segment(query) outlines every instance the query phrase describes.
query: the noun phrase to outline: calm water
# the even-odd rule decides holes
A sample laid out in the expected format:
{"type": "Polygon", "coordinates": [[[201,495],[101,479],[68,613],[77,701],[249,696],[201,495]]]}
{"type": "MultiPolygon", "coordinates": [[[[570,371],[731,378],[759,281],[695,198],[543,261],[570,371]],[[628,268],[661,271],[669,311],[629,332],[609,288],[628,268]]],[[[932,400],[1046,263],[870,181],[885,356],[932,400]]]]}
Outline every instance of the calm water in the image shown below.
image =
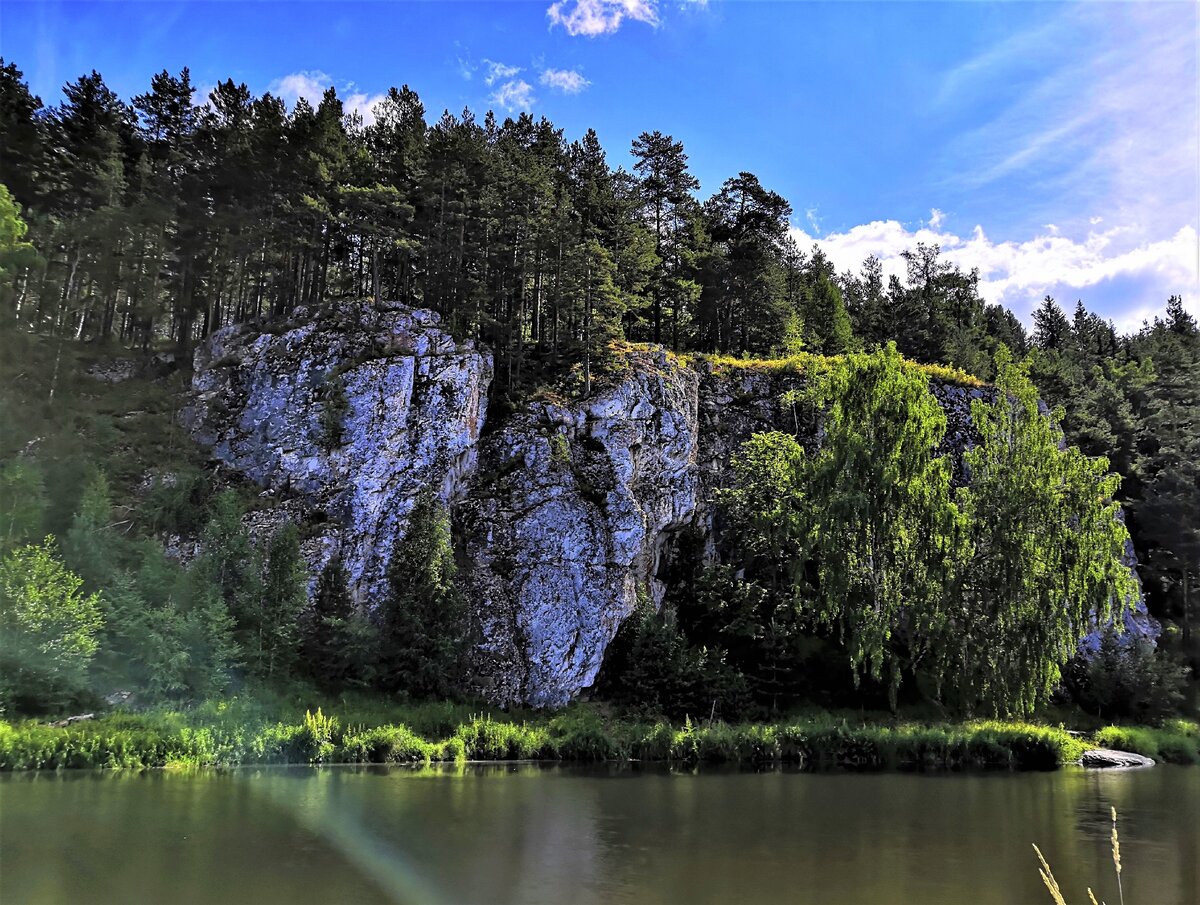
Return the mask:
{"type": "Polygon", "coordinates": [[[1084,902],[1089,882],[1110,904],[1117,901],[1108,846],[1109,805],[1120,810],[1126,902],[1130,905],[1200,904],[1200,768],[1158,767],[1144,771],[982,775],[813,775],[783,772],[690,774],[616,769],[596,771],[512,765],[423,772],[365,768],[268,768],[194,774],[30,774],[0,777],[0,903],[22,903],[494,903],[772,903],[963,905],[967,903],[1046,903],[1030,842],[1046,851],[1070,903],[1084,902]]]}

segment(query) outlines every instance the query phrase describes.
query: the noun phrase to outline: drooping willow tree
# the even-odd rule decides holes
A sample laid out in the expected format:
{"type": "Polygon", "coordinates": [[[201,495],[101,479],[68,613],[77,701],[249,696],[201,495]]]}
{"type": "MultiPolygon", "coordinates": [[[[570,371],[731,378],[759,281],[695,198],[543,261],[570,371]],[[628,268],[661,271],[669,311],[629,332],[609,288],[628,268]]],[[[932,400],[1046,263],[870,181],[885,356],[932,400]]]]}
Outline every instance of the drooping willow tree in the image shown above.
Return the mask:
{"type": "Polygon", "coordinates": [[[754,435],[735,460],[736,482],[724,499],[740,535],[740,551],[762,563],[774,556],[777,580],[785,584],[802,616],[838,636],[856,674],[888,679],[894,697],[905,670],[930,676],[940,697],[964,712],[1027,713],[1043,702],[1058,681],[1060,668],[1095,621],[1113,619],[1133,596],[1132,577],[1122,559],[1127,535],[1112,498],[1120,479],[1107,472],[1107,463],[1065,446],[1054,416],[1042,416],[1031,381],[1003,350],[997,355],[998,391],[993,402],[977,401],[971,407],[978,442],[963,454],[969,484],[953,488],[950,457],[935,453],[946,431],[946,416],[928,388],[928,376],[890,348],[848,355],[813,375],[804,396],[824,411],[822,443],[809,455],[793,436],[777,433],[754,435]]]}

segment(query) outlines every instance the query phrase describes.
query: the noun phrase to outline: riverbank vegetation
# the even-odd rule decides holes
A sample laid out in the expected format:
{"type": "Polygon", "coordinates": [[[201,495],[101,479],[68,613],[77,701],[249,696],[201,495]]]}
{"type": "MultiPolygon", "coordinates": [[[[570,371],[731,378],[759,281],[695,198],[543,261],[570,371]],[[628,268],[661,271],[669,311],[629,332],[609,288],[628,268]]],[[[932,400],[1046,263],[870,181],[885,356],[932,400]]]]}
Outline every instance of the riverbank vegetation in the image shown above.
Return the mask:
{"type": "Polygon", "coordinates": [[[1078,760],[1085,749],[1114,742],[1173,763],[1193,763],[1200,759],[1200,726],[1181,720],[1157,729],[1106,727],[1084,736],[1046,725],[1004,721],[924,722],[883,713],[808,711],[771,723],[643,720],[592,705],[575,705],[560,713],[509,713],[449,703],[404,706],[373,698],[351,699],[309,709],[275,698],[268,702],[236,698],[184,710],[156,708],[140,712],[117,712],[59,727],[33,721],[0,724],[0,770],[94,767],[131,768],[341,763],[411,764],[444,761],[544,760],[586,762],[625,760],[694,764],[789,765],[808,770],[878,770],[1049,769],[1078,760]]]}

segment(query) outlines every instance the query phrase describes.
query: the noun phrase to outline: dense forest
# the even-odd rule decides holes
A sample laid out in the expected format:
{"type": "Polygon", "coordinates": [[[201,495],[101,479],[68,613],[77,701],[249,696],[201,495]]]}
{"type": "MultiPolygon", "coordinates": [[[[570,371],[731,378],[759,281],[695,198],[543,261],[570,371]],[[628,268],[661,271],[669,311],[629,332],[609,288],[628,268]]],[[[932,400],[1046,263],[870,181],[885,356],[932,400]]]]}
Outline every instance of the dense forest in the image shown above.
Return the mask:
{"type": "MultiPolygon", "coordinates": [[[[142,512],[118,520],[109,488],[122,464],[98,461],[54,423],[82,349],[185,356],[221,326],[287,315],[299,309],[387,298],[438,311],[456,337],[483,340],[496,354],[493,405],[513,408],[538,385],[570,375],[585,395],[627,342],[656,342],[676,351],[774,358],[804,352],[845,356],[843,379],[870,386],[863,374],[895,357],[949,365],[998,383],[1028,411],[1040,394],[1069,444],[1108,463],[1068,466],[1087,478],[1072,493],[1102,488],[1123,504],[1150,610],[1165,626],[1159,649],[1131,658],[1106,645],[1107,685],[1084,665],[1065,675],[1081,703],[1143,716],[1176,706],[1183,665],[1200,665],[1191,612],[1200,570],[1200,329],[1176,295],[1163,315],[1128,337],[1078,302],[1071,317],[1050,297],[1039,304],[1031,334],[1012,313],[981,298],[977,272],[965,273],[924,244],[906,253],[907,279],[885,278],[878,259],[840,275],[818,248],[799,249],[789,234],[790,204],[744,171],[702,201],[681,141],[655,131],[632,141],[632,171],[611,167],[594,131],[572,142],[546,119],[443,114],[433,122],[410,88],[391,89],[368,124],[345,111],[333,88],[315,105],[294,105],[226,80],[200,99],[186,71],[155,75],[147,92],[125,102],[94,72],[68,84],[54,107],[31,95],[17,66],[0,60],[0,310],[4,311],[6,436],[0,443],[0,598],[60,600],[61,674],[26,679],[45,699],[6,695],[24,709],[63,707],[90,667],[128,672],[152,695],[201,698],[222,692],[235,668],[264,680],[294,676],[428,695],[447,694],[456,634],[432,614],[458,611],[445,515],[425,507],[411,545],[395,557],[394,596],[380,626],[370,626],[348,607],[336,565],[320,577],[315,606],[307,610],[295,527],[254,546],[242,525],[237,492],[211,495],[198,472],[152,488],[142,512]],[[183,569],[152,539],[169,532],[203,536],[205,553],[183,569]],[[42,359],[47,385],[37,384],[39,422],[23,379],[42,359]],[[1168,688],[1152,703],[1135,693],[1157,683],[1168,688]]],[[[783,468],[796,454],[777,436],[744,450],[744,480],[724,502],[744,541],[739,563],[695,573],[664,610],[631,620],[603,677],[615,699],[660,694],[662,711],[696,709],[724,695],[733,707],[763,706],[813,676],[779,677],[805,658],[778,653],[806,643],[784,617],[779,587],[802,584],[840,557],[879,553],[810,546],[824,528],[763,522],[764,501],[834,489],[835,460],[783,468]],[[791,563],[763,551],[795,550],[791,563]]],[[[903,609],[917,566],[944,549],[892,548],[878,598],[861,599],[861,587],[817,581],[816,622],[851,641],[854,668],[895,691],[901,671],[938,686],[953,673],[963,708],[1028,711],[1060,678],[1031,662],[1014,666],[1012,688],[941,656],[954,645],[927,639],[920,675],[856,613],[903,609]]],[[[982,613],[1021,605],[1020,590],[996,603],[1006,570],[980,559],[971,570],[942,575],[938,599],[976,600],[982,613]],[[968,579],[991,567],[994,587],[968,579]]],[[[944,534],[982,549],[1013,532],[981,515],[1005,499],[1006,485],[980,482],[955,511],[974,515],[944,534]]],[[[1103,589],[1080,563],[1089,550],[1060,570],[1085,584],[1075,603],[1093,605],[1103,589]]],[[[938,438],[910,414],[904,443],[930,451],[938,438]]],[[[904,509],[895,536],[906,536],[934,510],[904,509]]],[[[947,485],[923,459],[918,496],[947,485]]],[[[815,389],[836,406],[850,401],[833,378],[815,389]]],[[[1044,434],[1036,455],[1056,463],[1059,435],[1044,434]]],[[[895,366],[878,392],[909,392],[895,366]]],[[[938,609],[927,624],[945,629],[949,617],[938,609]]]]}

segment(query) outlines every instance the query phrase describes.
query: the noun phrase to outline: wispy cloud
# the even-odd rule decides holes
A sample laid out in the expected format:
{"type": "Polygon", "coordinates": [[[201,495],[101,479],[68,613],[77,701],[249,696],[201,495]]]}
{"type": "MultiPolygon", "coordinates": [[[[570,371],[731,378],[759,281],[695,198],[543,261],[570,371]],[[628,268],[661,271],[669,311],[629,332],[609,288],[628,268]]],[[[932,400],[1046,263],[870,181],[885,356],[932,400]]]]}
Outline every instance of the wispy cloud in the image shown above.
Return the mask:
{"type": "Polygon", "coordinates": [[[483,60],[486,71],[484,78],[485,83],[490,86],[499,81],[503,81],[511,79],[522,71],[521,67],[507,65],[502,63],[486,59],[483,60]]]}
{"type": "Polygon", "coordinates": [[[546,9],[551,26],[560,25],[572,36],[595,37],[616,32],[627,19],[655,26],[660,24],[656,0],[559,0],[546,9]]]}
{"type": "Polygon", "coordinates": [[[1120,329],[1134,329],[1148,313],[1161,310],[1169,294],[1182,294],[1189,309],[1200,312],[1200,276],[1197,272],[1198,233],[1193,226],[1184,226],[1169,237],[1124,247],[1125,228],[1089,232],[1084,240],[1074,241],[1049,228],[1027,240],[997,242],[990,239],[978,224],[967,238],[943,228],[942,217],[931,217],[928,224],[912,230],[896,220],[876,221],[819,237],[795,226],[791,233],[803,249],[817,243],[839,271],[857,272],[870,254],[882,261],[885,275],[905,278],[906,268],[902,253],[920,243],[940,245],[944,258],[966,270],[979,269],[981,295],[991,302],[1003,304],[1027,321],[1035,304],[1047,293],[1069,303],[1081,295],[1090,308],[1115,321],[1120,329]],[[1117,294],[1108,290],[1118,284],[1117,294]]]}
{"type": "Polygon", "coordinates": [[[1195,3],[1071,5],[1027,31],[1013,35],[960,64],[944,76],[934,92],[934,110],[943,116],[967,116],[979,108],[997,111],[949,143],[939,167],[955,175],[948,181],[967,191],[980,192],[1019,184],[1027,196],[1030,216],[1046,212],[1040,198],[1072,211],[1071,221],[1057,211],[1051,215],[1064,232],[1081,232],[1096,215],[1126,226],[1139,238],[1160,239],[1189,223],[1195,227],[1200,203],[1197,148],[1200,113],[1196,42],[1199,15],[1195,3]]]}
{"type": "Polygon", "coordinates": [[[498,87],[489,98],[492,103],[511,113],[531,109],[536,101],[532,86],[524,80],[514,79],[505,82],[498,87]]]}
{"type": "Polygon", "coordinates": [[[465,80],[470,81],[479,67],[472,61],[470,51],[463,47],[459,41],[454,42],[455,52],[455,65],[460,76],[465,80]]]}
{"type": "Polygon", "coordinates": [[[539,78],[540,84],[560,91],[566,94],[577,95],[591,84],[578,70],[570,70],[547,68],[542,71],[539,78]]]}

